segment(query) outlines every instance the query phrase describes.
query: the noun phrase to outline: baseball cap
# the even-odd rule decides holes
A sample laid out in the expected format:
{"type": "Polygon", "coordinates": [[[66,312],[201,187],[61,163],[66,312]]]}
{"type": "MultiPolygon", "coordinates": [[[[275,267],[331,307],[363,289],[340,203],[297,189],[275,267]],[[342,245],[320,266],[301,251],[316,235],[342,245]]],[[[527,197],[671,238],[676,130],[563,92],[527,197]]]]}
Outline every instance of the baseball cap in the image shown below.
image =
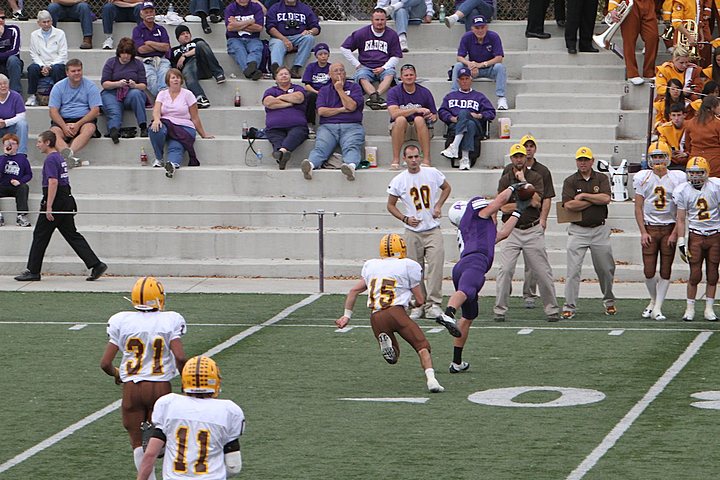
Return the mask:
{"type": "Polygon", "coordinates": [[[587,147],[581,147],[576,151],[575,158],[578,159],[585,158],[590,159],[594,159],[593,154],[591,150],[587,147]]]}
{"type": "Polygon", "coordinates": [[[469,68],[463,67],[464,68],[460,68],[458,72],[457,78],[459,78],[463,76],[468,76],[472,77],[472,74],[469,68]]]}
{"type": "Polygon", "coordinates": [[[181,34],[186,32],[191,33],[189,27],[185,25],[178,25],[175,30],[175,33],[176,39],[180,39],[179,38],[181,34]]]}
{"type": "Polygon", "coordinates": [[[512,157],[513,156],[517,154],[527,155],[527,152],[525,148],[522,144],[515,144],[511,146],[509,155],[512,157]]]}
{"type": "Polygon", "coordinates": [[[328,44],[324,43],[319,43],[313,48],[313,52],[316,56],[320,51],[325,51],[329,53],[329,48],[328,44]]]}
{"type": "Polygon", "coordinates": [[[472,22],[472,26],[479,26],[486,25],[487,23],[485,17],[481,15],[478,15],[473,18],[472,22]]]}
{"type": "Polygon", "coordinates": [[[152,1],[146,1],[142,3],[141,11],[142,10],[151,8],[154,9],[155,7],[152,1]]]}
{"type": "Polygon", "coordinates": [[[530,134],[526,134],[526,135],[522,137],[519,143],[524,146],[526,142],[530,141],[537,145],[537,142],[534,136],[530,134]]]}

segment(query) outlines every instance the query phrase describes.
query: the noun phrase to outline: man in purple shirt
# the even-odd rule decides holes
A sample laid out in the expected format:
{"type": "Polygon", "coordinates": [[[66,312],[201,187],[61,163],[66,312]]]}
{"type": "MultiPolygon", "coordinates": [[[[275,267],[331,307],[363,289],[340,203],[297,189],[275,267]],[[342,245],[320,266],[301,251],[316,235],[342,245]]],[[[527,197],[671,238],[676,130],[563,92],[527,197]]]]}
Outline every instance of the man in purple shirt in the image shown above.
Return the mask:
{"type": "Polygon", "coordinates": [[[8,76],[10,83],[10,88],[22,95],[22,87],[20,81],[24,65],[19,56],[20,44],[20,29],[15,25],[5,25],[5,14],[4,10],[0,8],[0,72],[8,76]]]}
{"type": "MultiPolygon", "coordinates": [[[[14,197],[16,201],[16,207],[18,212],[25,212],[29,211],[28,202],[29,189],[28,182],[33,178],[32,170],[29,162],[25,154],[18,153],[19,141],[18,137],[14,134],[7,134],[2,137],[3,150],[4,155],[0,157],[0,197],[14,197]]],[[[26,213],[18,213],[16,221],[17,225],[21,227],[29,227],[31,226],[26,213]]],[[[0,226],[4,226],[4,219],[0,212],[0,226]]]]}
{"type": "Polygon", "coordinates": [[[505,96],[506,92],[507,74],[503,63],[504,54],[501,40],[498,34],[489,30],[484,16],[476,16],[473,20],[471,31],[464,34],[461,38],[457,54],[458,63],[453,67],[451,91],[458,91],[458,73],[462,67],[469,69],[473,78],[490,78],[496,81],[497,110],[508,110],[508,104],[505,96]]]}
{"type": "Polygon", "coordinates": [[[365,138],[365,132],[362,123],[362,104],[363,96],[361,87],[353,82],[347,80],[344,66],[340,63],[335,63],[330,66],[331,83],[320,89],[317,101],[318,113],[320,117],[320,126],[317,131],[315,147],[311,152],[309,158],[302,161],[301,168],[304,178],[308,180],[312,180],[312,170],[319,168],[333,153],[335,149],[339,144],[344,163],[341,167],[341,171],[349,181],[355,180],[355,170],[361,159],[365,138]]]}
{"type": "Polygon", "coordinates": [[[389,90],[387,100],[393,151],[393,158],[390,170],[398,170],[400,166],[400,150],[405,139],[416,140],[420,143],[421,150],[425,156],[422,163],[425,166],[431,166],[430,141],[432,134],[431,130],[438,117],[435,103],[431,92],[426,88],[416,83],[416,71],[414,66],[410,64],[401,66],[400,73],[402,83],[389,90]]]}
{"type": "Polygon", "coordinates": [[[381,8],[374,8],[372,15],[372,23],[352,33],[343,43],[340,50],[349,63],[355,67],[356,71],[354,80],[360,84],[365,92],[369,97],[366,102],[367,106],[374,110],[387,109],[387,103],[382,96],[390,87],[396,74],[395,68],[399,60],[403,56],[397,33],[386,26],[387,16],[385,10],[381,8]],[[357,59],[352,52],[356,50],[358,51],[357,59]],[[379,82],[376,89],[374,82],[379,82]]]}
{"type": "Polygon", "coordinates": [[[42,178],[43,197],[39,209],[46,212],[39,215],[35,227],[26,270],[14,278],[18,281],[41,281],[41,271],[45,252],[55,230],[58,229],[62,235],[75,252],[83,261],[88,269],[92,269],[91,273],[85,280],[94,281],[104,274],[107,269],[107,265],[99,260],[83,236],[77,231],[74,221],[74,214],[77,210],[77,205],[72,195],[69,182],[68,167],[66,161],[56,148],[56,135],[51,131],[45,131],[38,136],[37,146],[40,151],[47,156],[43,165],[42,178]]]}
{"type": "Polygon", "coordinates": [[[243,71],[244,76],[249,79],[258,80],[262,77],[262,72],[259,68],[262,58],[263,45],[259,37],[265,21],[263,9],[258,3],[247,0],[234,0],[225,9],[225,16],[227,47],[228,54],[232,56],[243,71]]]}
{"type": "Polygon", "coordinates": [[[165,77],[170,67],[170,62],[167,57],[170,49],[170,40],[166,29],[162,26],[155,23],[155,7],[151,1],[144,1],[140,13],[142,22],[135,26],[132,33],[132,38],[137,50],[137,57],[143,62],[146,74],[148,91],[155,97],[160,90],[167,88],[165,77]]]}
{"type": "Polygon", "coordinates": [[[485,95],[472,89],[472,78],[471,71],[467,68],[462,68],[458,71],[460,90],[451,92],[446,95],[439,111],[440,119],[448,125],[447,139],[453,141],[440,154],[450,159],[461,158],[459,166],[460,170],[469,170],[471,166],[470,156],[475,161],[481,152],[475,148],[477,140],[480,140],[486,136],[486,124],[495,118],[496,113],[490,102],[485,95]]]}
{"type": "Polygon", "coordinates": [[[307,5],[297,0],[281,0],[268,8],[266,22],[266,29],[271,38],[269,42],[271,61],[271,70],[274,75],[278,67],[283,65],[286,53],[297,50],[291,71],[291,78],[297,79],[301,78],[302,69],[308,59],[320,29],[318,18],[314,11],[307,5]]]}
{"type": "Polygon", "coordinates": [[[79,20],[81,24],[81,28],[83,37],[83,41],[79,48],[82,49],[92,49],[93,27],[93,13],[88,3],[82,0],[52,0],[47,9],[52,17],[54,27],[57,27],[57,21],[79,20]]]}

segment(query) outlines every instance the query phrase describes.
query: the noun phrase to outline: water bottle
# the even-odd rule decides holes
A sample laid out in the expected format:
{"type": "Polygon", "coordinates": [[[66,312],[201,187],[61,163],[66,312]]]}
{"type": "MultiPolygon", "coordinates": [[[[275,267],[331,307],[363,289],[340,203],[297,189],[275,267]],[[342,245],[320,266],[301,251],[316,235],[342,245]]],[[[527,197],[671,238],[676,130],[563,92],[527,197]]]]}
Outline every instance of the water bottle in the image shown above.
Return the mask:
{"type": "Polygon", "coordinates": [[[641,170],[648,169],[648,164],[646,159],[646,155],[644,152],[641,157],[641,170]]]}
{"type": "Polygon", "coordinates": [[[258,164],[262,163],[263,157],[263,153],[261,151],[257,151],[256,153],[257,161],[258,159],[258,164]]]}
{"type": "Polygon", "coordinates": [[[148,157],[144,149],[144,147],[141,148],[140,160],[141,166],[147,166],[148,164],[148,157]]]}
{"type": "Polygon", "coordinates": [[[241,106],[241,102],[240,89],[238,88],[236,88],[234,98],[234,105],[235,107],[239,107],[241,106]]]}
{"type": "Polygon", "coordinates": [[[440,23],[444,23],[446,14],[446,12],[444,4],[441,4],[439,8],[439,13],[438,18],[440,23]]]}
{"type": "Polygon", "coordinates": [[[176,12],[174,10],[174,7],[172,3],[170,3],[168,7],[167,12],[168,14],[176,12]]]}
{"type": "Polygon", "coordinates": [[[242,128],[242,138],[247,140],[249,129],[247,121],[243,121],[242,128]]]}

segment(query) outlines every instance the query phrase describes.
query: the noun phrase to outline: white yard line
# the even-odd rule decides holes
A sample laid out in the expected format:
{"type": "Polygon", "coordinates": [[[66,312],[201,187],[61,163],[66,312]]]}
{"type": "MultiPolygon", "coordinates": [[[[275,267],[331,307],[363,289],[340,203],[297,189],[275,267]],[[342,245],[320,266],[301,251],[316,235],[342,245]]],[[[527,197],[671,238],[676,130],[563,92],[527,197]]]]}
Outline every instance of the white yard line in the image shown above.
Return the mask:
{"type": "Polygon", "coordinates": [[[696,336],[694,340],[670,367],[665,372],[660,378],[607,435],[602,441],[567,478],[567,480],[578,480],[584,477],[596,464],[615,444],[645,410],[663,391],[667,386],[683,369],[697,353],[702,346],[711,336],[713,332],[703,332],[696,336]]]}
{"type": "MultiPolygon", "coordinates": [[[[75,432],[114,411],[120,407],[122,401],[118,400],[103,408],[87,416],[74,424],[55,434],[0,465],[0,473],[4,472],[59,442],[75,432]]],[[[210,356],[215,355],[231,347],[242,340],[266,327],[274,324],[282,320],[297,310],[313,302],[322,296],[321,294],[314,294],[309,296],[297,303],[286,308],[270,319],[258,325],[253,326],[205,352],[201,355],[210,356]]],[[[46,324],[52,322],[41,322],[46,324]]]]}

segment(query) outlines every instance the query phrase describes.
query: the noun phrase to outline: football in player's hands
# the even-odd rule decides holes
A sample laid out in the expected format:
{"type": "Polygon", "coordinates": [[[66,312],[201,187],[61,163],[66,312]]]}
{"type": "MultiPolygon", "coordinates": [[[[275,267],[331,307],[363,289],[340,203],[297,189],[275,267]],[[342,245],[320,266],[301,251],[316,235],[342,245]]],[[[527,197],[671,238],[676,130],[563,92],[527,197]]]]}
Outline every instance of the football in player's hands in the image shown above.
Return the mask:
{"type": "Polygon", "coordinates": [[[533,195],[536,191],[533,185],[529,183],[527,183],[522,186],[516,190],[518,199],[523,200],[527,200],[531,199],[533,195]]]}

